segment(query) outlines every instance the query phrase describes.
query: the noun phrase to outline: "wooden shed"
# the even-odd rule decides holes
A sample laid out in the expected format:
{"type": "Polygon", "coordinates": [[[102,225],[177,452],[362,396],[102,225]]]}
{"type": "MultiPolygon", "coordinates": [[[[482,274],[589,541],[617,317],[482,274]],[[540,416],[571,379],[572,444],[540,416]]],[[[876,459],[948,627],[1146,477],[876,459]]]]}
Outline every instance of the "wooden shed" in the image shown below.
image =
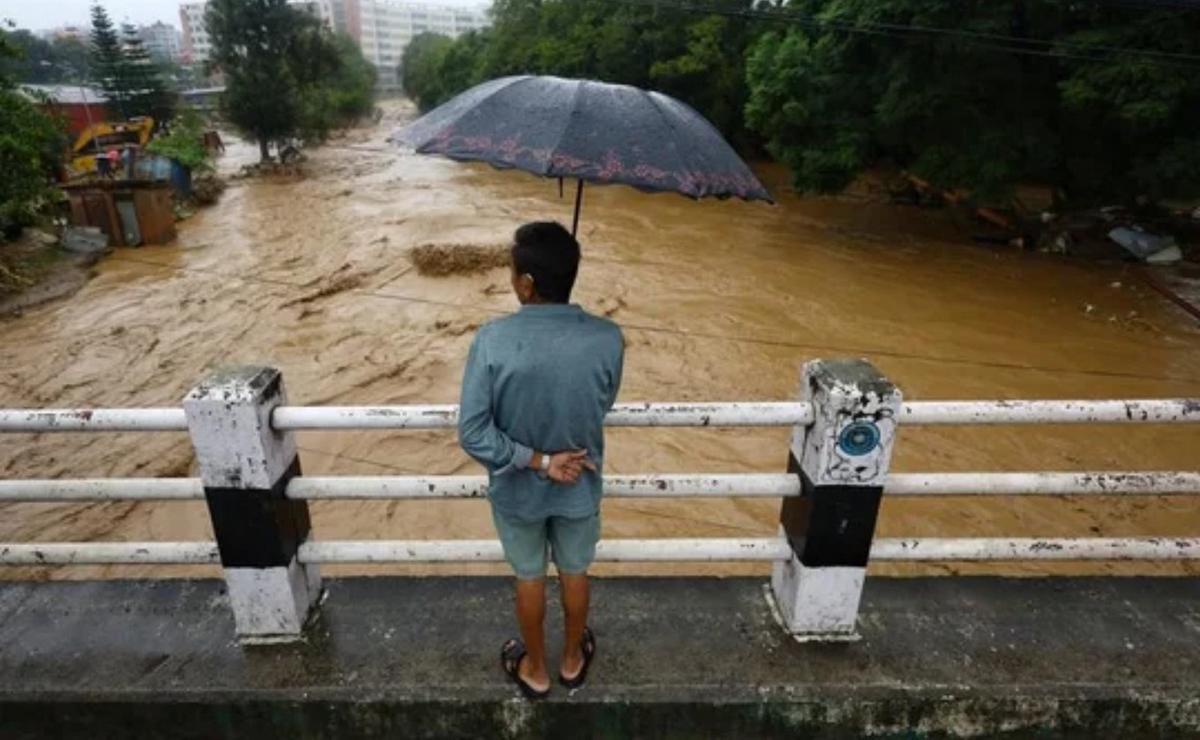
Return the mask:
{"type": "Polygon", "coordinates": [[[115,180],[68,184],[62,187],[68,196],[72,224],[79,226],[96,226],[108,236],[110,246],[138,246],[144,244],[164,244],[174,239],[176,232],[171,188],[168,183],[160,182],[115,180]]]}

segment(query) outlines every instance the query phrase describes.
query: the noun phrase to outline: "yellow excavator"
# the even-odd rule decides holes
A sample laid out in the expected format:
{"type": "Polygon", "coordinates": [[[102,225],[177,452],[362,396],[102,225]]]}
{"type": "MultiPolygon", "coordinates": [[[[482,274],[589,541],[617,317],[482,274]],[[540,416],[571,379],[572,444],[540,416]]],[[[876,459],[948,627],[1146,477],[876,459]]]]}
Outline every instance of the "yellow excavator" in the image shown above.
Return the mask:
{"type": "Polygon", "coordinates": [[[72,148],[71,168],[77,176],[96,173],[96,154],[105,152],[114,147],[121,148],[131,145],[143,147],[149,142],[154,129],[154,120],[149,117],[135,117],[127,121],[117,122],[106,121],[92,124],[82,131],[72,148]]]}

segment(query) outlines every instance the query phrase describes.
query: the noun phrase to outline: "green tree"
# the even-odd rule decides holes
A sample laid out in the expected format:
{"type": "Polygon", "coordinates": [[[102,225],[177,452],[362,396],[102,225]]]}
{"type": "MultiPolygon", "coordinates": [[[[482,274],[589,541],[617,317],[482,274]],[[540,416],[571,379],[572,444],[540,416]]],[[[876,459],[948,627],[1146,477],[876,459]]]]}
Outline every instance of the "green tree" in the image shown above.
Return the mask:
{"type": "Polygon", "coordinates": [[[156,137],[147,147],[148,152],[175,160],[191,170],[204,170],[210,167],[208,150],[203,145],[203,137],[206,127],[204,120],[194,108],[182,108],[175,117],[168,133],[156,137]]]}
{"type": "Polygon", "coordinates": [[[207,7],[205,19],[213,48],[209,62],[226,76],[226,90],[222,100],[222,110],[231,123],[247,137],[258,143],[262,160],[268,160],[270,143],[296,135],[301,123],[300,87],[291,64],[291,50],[296,36],[306,24],[300,13],[283,0],[211,0],[207,7]]]}
{"type": "MultiPolygon", "coordinates": [[[[0,71],[0,174],[0,233],[9,238],[16,236],[23,226],[33,222],[42,206],[52,197],[51,175],[60,164],[65,143],[63,128],[60,122],[43,113],[33,102],[16,90],[14,77],[0,71]]],[[[15,60],[22,52],[11,40],[8,32],[0,28],[0,60],[15,60]]]]}
{"type": "Polygon", "coordinates": [[[174,115],[175,105],[175,93],[169,89],[164,79],[163,70],[147,51],[142,40],[135,27],[126,23],[122,28],[122,53],[126,72],[128,108],[134,115],[149,115],[157,122],[167,121],[174,115]]]}
{"type": "Polygon", "coordinates": [[[617,5],[607,0],[495,0],[491,10],[493,25],[486,31],[466,34],[452,41],[426,33],[412,40],[402,59],[401,74],[406,93],[425,110],[486,79],[513,74],[543,74],[589,78],[662,90],[691,104],[736,141],[749,142],[743,127],[742,104],[748,95],[743,70],[745,49],[757,32],[752,23],[738,16],[751,7],[751,0],[720,0],[711,5],[727,13],[710,15],[646,5],[617,5]]]}
{"type": "Polygon", "coordinates": [[[1191,193],[1200,181],[1200,64],[1200,16],[1091,3],[1065,4],[1051,0],[933,3],[922,0],[796,0],[785,7],[792,20],[755,41],[746,63],[750,94],[744,113],[749,126],[765,138],[769,152],[789,165],[799,189],[817,191],[840,190],[866,168],[884,164],[907,170],[945,189],[966,189],[982,201],[1005,201],[1019,182],[1053,185],[1060,197],[1078,204],[1157,198],[1191,193]],[[1180,55],[1172,60],[1153,56],[1164,53],[1180,55]]]}
{"type": "Polygon", "coordinates": [[[371,112],[374,106],[375,69],[363,56],[357,44],[347,36],[334,34],[314,23],[297,36],[293,49],[291,65],[297,80],[300,93],[300,113],[299,132],[308,141],[322,141],[336,127],[347,124],[371,112]]]}
{"type": "Polygon", "coordinates": [[[441,34],[424,32],[415,36],[406,47],[402,55],[400,69],[401,84],[406,94],[423,110],[427,110],[443,101],[446,97],[440,76],[440,67],[447,51],[452,44],[451,39],[441,34]]]}
{"type": "Polygon", "coordinates": [[[97,3],[91,7],[92,20],[91,43],[91,67],[96,83],[104,92],[108,102],[124,119],[134,114],[130,106],[131,92],[134,88],[129,64],[123,52],[120,38],[105,9],[97,3]]]}
{"type": "Polygon", "coordinates": [[[696,108],[703,111],[718,129],[736,135],[741,134],[743,109],[748,95],[745,79],[744,61],[742,53],[753,31],[744,23],[714,15],[702,17],[686,26],[687,41],[683,53],[666,60],[654,62],[649,71],[653,86],[687,101],[696,108]],[[728,49],[738,49],[739,53],[730,55],[728,49]]]}
{"type": "Polygon", "coordinates": [[[57,38],[47,41],[24,29],[18,29],[9,33],[9,40],[13,47],[21,52],[19,56],[1,61],[5,68],[5,73],[19,82],[36,84],[81,83],[87,79],[90,60],[87,46],[75,38],[67,37],[57,38]]]}

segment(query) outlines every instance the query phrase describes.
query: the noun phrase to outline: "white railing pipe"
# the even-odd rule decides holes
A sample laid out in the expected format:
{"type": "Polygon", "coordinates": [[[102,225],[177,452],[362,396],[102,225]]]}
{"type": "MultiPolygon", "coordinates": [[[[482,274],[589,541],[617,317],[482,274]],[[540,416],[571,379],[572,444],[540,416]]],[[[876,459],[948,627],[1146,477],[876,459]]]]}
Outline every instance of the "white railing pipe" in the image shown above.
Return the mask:
{"type": "Polygon", "coordinates": [[[877,539],[871,547],[870,561],[944,561],[1095,560],[1118,561],[1145,560],[1151,561],[1200,559],[1200,538],[1096,538],[1074,539],[1036,538],[922,538],[918,539],[877,539]]]}
{"type": "MultiPolygon", "coordinates": [[[[811,409],[806,402],[667,403],[618,403],[605,419],[606,426],[645,427],[693,427],[785,426],[811,422],[811,409]]],[[[458,405],[409,405],[411,406],[315,407],[282,406],[273,411],[272,425],[279,430],[354,429],[433,429],[452,428],[457,424],[458,405]]]]}
{"type": "Polygon", "coordinates": [[[5,565],[175,564],[211,564],[220,562],[216,544],[211,542],[85,542],[81,543],[36,543],[0,544],[0,564],[5,565]]]}
{"type": "Polygon", "coordinates": [[[941,473],[893,473],[888,476],[884,491],[889,496],[956,495],[1147,495],[1200,494],[1200,472],[1152,471],[1098,471],[1091,472],[941,473]]]}
{"type": "MultiPolygon", "coordinates": [[[[871,561],[1029,561],[1052,560],[1160,561],[1200,559],[1200,538],[1100,538],[1078,539],[1033,538],[922,538],[914,539],[877,539],[871,547],[871,561]]],[[[0,565],[179,564],[211,564],[219,561],[216,545],[210,542],[93,542],[89,543],[36,543],[0,544],[0,565]]],[[[299,556],[304,563],[493,562],[504,559],[499,542],[491,540],[372,540],[364,541],[310,541],[301,545],[299,556]]],[[[790,558],[790,545],[783,538],[704,539],[602,540],[597,547],[597,561],[772,561],[790,558]]]]}
{"type": "MultiPolygon", "coordinates": [[[[1200,473],[1163,471],[1121,472],[957,473],[893,473],[886,479],[885,494],[892,496],[982,495],[1200,495],[1200,473]]],[[[301,476],[288,482],[287,496],[298,500],[479,498],[486,495],[487,479],[483,476],[301,476]]],[[[205,494],[199,478],[127,478],[123,479],[74,479],[0,480],[0,502],[114,501],[119,500],[202,500],[205,494]]],[[[797,475],[783,474],[729,474],[605,476],[604,495],[618,498],[729,497],[783,497],[800,495],[801,484],[797,475]]]]}
{"type": "MultiPolygon", "coordinates": [[[[496,562],[504,560],[500,542],[492,540],[375,540],[371,541],[309,541],[300,546],[299,559],[306,563],[385,563],[408,562],[496,562]]],[[[609,562],[777,560],[787,558],[791,548],[784,540],[775,538],[719,539],[670,539],[601,540],[597,545],[596,560],[609,562]]]]}
{"type": "MultiPolygon", "coordinates": [[[[481,497],[486,495],[487,479],[482,476],[428,476],[416,477],[352,476],[330,477],[302,476],[292,480],[287,487],[287,497],[306,500],[329,499],[369,499],[481,497]]],[[[706,475],[666,475],[604,476],[604,492],[607,497],[730,497],[775,497],[800,495],[800,482],[798,476],[787,474],[710,474],[706,475]]]]}
{"type": "Polygon", "coordinates": [[[187,431],[183,408],[129,408],[125,409],[0,409],[0,432],[57,432],[80,431],[92,432],[111,431],[187,431]]]}
{"type": "MultiPolygon", "coordinates": [[[[1200,423],[1200,399],[1149,399],[1137,400],[911,401],[903,404],[899,422],[911,425],[1139,423],[1200,423]]],[[[790,426],[812,422],[812,407],[803,402],[665,403],[619,403],[605,420],[608,426],[649,427],[695,427],[790,426]]],[[[279,430],[353,429],[438,429],[454,427],[457,417],[457,405],[322,407],[282,406],[274,410],[273,423],[279,430]]],[[[174,408],[140,409],[0,409],[0,432],[121,431],[186,431],[183,410],[174,408]]]]}
{"type": "Polygon", "coordinates": [[[118,478],[114,479],[51,479],[29,480],[0,480],[0,502],[11,501],[39,501],[43,502],[66,501],[165,500],[204,500],[204,491],[200,478],[118,478]]]}
{"type": "Polygon", "coordinates": [[[910,401],[903,405],[899,421],[903,425],[1050,424],[1125,423],[1200,423],[1200,399],[1147,399],[1143,400],[1022,400],[1000,401],[910,401]]]}

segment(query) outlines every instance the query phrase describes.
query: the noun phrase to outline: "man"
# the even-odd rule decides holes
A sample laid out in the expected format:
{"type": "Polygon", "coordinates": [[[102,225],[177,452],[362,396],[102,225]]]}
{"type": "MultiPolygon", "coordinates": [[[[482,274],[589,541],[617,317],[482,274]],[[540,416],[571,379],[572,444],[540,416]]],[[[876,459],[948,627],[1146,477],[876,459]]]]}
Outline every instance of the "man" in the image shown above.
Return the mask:
{"type": "Polygon", "coordinates": [[[96,169],[97,176],[102,179],[108,179],[110,175],[110,161],[106,152],[102,152],[95,155],[96,169]]]}
{"type": "Polygon", "coordinates": [[[108,165],[108,175],[110,179],[113,179],[117,176],[120,164],[120,154],[116,148],[111,148],[107,151],[108,165]]]}
{"type": "Polygon", "coordinates": [[[604,445],[603,420],[615,400],[621,380],[624,344],[620,329],[610,321],[590,315],[568,300],[578,272],[580,249],[574,237],[559,223],[537,222],[518,228],[512,250],[512,287],[522,307],[515,313],[487,324],[478,331],[469,353],[462,386],[459,438],[464,451],[487,468],[493,518],[506,558],[516,574],[516,612],[522,640],[510,640],[502,646],[501,665],[528,699],[544,698],[551,690],[544,645],[545,577],[548,548],[559,574],[565,623],[559,682],[570,689],[582,686],[595,651],[595,637],[587,626],[589,591],[587,575],[599,536],[604,445]]]}
{"type": "Polygon", "coordinates": [[[121,160],[124,166],[125,172],[125,179],[130,180],[135,179],[135,170],[136,152],[135,147],[126,144],[121,153],[121,160]]]}

